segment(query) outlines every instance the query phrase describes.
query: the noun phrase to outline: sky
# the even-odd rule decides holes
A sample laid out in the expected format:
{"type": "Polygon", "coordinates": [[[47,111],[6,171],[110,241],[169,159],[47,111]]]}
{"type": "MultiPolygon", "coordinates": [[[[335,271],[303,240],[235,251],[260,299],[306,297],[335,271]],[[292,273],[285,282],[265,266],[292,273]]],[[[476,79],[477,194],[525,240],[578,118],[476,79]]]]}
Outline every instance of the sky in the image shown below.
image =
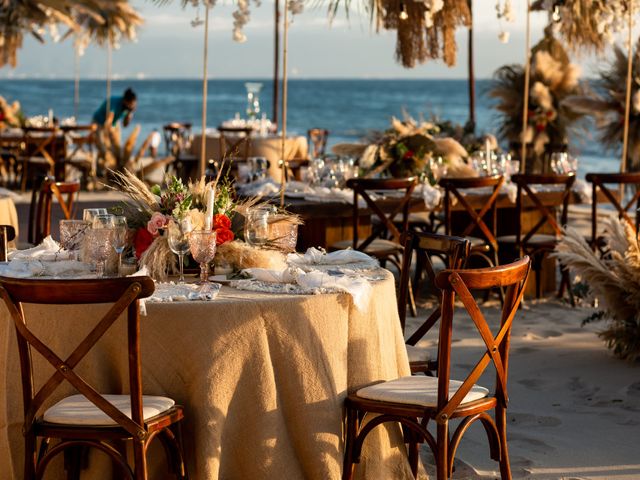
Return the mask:
{"type": "MultiPolygon", "coordinates": [[[[457,66],[450,68],[441,62],[431,61],[412,69],[405,69],[394,60],[395,31],[375,32],[371,27],[366,13],[357,11],[363,0],[351,0],[352,8],[348,20],[342,10],[330,26],[327,14],[326,1],[314,0],[315,7],[306,6],[303,13],[295,17],[289,32],[289,71],[291,78],[467,78],[466,56],[467,30],[459,29],[457,37],[459,49],[457,66]]],[[[113,70],[115,78],[202,78],[204,27],[192,27],[191,22],[198,13],[192,6],[183,9],[179,0],[160,6],[148,0],[132,0],[132,4],[145,19],[135,42],[122,44],[113,56],[113,70]]],[[[273,73],[273,0],[263,0],[261,6],[251,5],[251,20],[243,29],[248,38],[245,44],[234,43],[232,37],[234,2],[219,0],[210,15],[209,78],[269,78],[273,73]]],[[[477,78],[489,78],[499,66],[511,63],[522,63],[525,55],[525,1],[513,1],[516,16],[515,23],[500,23],[495,17],[495,0],[475,0],[474,5],[476,72],[477,78]],[[509,31],[511,38],[508,44],[501,43],[497,36],[502,29],[509,31]]],[[[71,40],[56,44],[49,40],[44,46],[28,36],[18,55],[18,68],[2,67],[0,77],[73,78],[74,58],[71,40]]],[[[106,69],[106,49],[91,46],[79,63],[82,78],[104,78],[106,69]]],[[[546,20],[546,14],[536,13],[532,15],[532,40],[540,39],[546,20]]],[[[580,60],[586,75],[594,72],[597,64],[593,59],[585,58],[580,60]]]]}

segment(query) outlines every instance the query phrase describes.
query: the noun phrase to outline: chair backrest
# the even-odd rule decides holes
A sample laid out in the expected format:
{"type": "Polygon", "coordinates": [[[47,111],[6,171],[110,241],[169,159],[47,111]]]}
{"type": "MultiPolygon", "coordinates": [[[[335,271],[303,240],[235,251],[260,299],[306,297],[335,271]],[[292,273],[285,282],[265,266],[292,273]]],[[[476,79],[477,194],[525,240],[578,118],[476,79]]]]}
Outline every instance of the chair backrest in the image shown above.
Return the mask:
{"type": "MultiPolygon", "coordinates": [[[[406,235],[406,239],[404,243],[403,262],[399,289],[398,306],[400,319],[403,333],[405,329],[406,314],[410,279],[410,270],[414,251],[416,253],[414,292],[416,292],[423,269],[425,270],[431,286],[436,287],[436,270],[432,260],[433,256],[441,259],[446,269],[461,269],[465,263],[470,251],[470,242],[464,238],[452,236],[429,233],[414,232],[408,231],[406,235]]],[[[440,296],[438,296],[438,306],[405,342],[410,345],[415,345],[435,324],[441,315],[440,296]]]]}
{"type": "MultiPolygon", "coordinates": [[[[146,433],[143,421],[140,338],[139,299],[150,296],[154,290],[153,280],[148,277],[127,277],[114,279],[74,280],[21,279],[0,277],[0,294],[6,305],[16,329],[21,370],[24,414],[24,430],[28,431],[47,401],[62,383],[71,386],[136,438],[145,439],[146,433]],[[91,384],[76,373],[75,368],[125,311],[126,312],[128,344],[128,365],[129,383],[132,411],[132,419],[125,415],[99,393],[91,384]],[[112,304],[107,312],[95,325],[69,356],[63,357],[52,350],[45,339],[41,338],[32,331],[22,308],[22,304],[73,305],[112,304]],[[34,385],[34,364],[31,354],[35,349],[56,371],[40,386],[34,385]]],[[[69,330],[74,328],[74,318],[69,318],[69,330]]]]}
{"type": "MultiPolygon", "coordinates": [[[[637,213],[638,208],[640,208],[640,172],[634,172],[632,173],[588,173],[586,176],[586,181],[592,184],[591,246],[595,248],[597,241],[597,226],[598,218],[597,214],[598,196],[600,191],[616,210],[620,219],[624,219],[637,233],[640,222],[640,218],[637,213]],[[612,184],[625,187],[633,185],[636,189],[631,191],[632,197],[627,201],[623,198],[619,198],[619,193],[611,191],[607,184],[612,184]],[[630,209],[633,207],[634,212],[633,219],[630,215],[630,209]]],[[[622,191],[627,191],[624,187],[622,191]]]]}
{"type": "Polygon", "coordinates": [[[325,129],[317,128],[312,128],[307,131],[307,137],[309,149],[309,154],[311,158],[316,158],[320,157],[325,154],[326,146],[329,134],[329,130],[325,129]]]}
{"type": "Polygon", "coordinates": [[[52,170],[55,166],[55,162],[60,152],[58,152],[61,142],[58,141],[58,133],[61,131],[56,127],[23,127],[24,136],[23,140],[24,148],[23,156],[28,157],[41,157],[45,159],[52,170]]]}
{"type": "Polygon", "coordinates": [[[74,218],[75,214],[74,206],[80,191],[80,182],[56,182],[51,177],[46,177],[42,182],[40,187],[34,187],[32,194],[29,216],[28,240],[30,244],[37,245],[51,232],[51,219],[53,196],[57,199],[65,219],[70,219],[74,218]],[[66,199],[62,196],[66,194],[66,199]]]}
{"type": "Polygon", "coordinates": [[[470,270],[446,270],[439,273],[436,278],[436,284],[442,291],[442,317],[440,323],[438,350],[438,395],[436,421],[447,421],[484,372],[489,364],[493,362],[496,372],[495,398],[505,408],[508,402],[507,380],[508,376],[508,359],[512,322],[522,299],[530,267],[529,256],[510,264],[489,268],[470,270]],[[461,302],[476,328],[486,347],[485,351],[453,396],[449,398],[452,335],[454,320],[454,304],[456,299],[461,302]],[[494,288],[507,288],[501,314],[500,326],[496,334],[492,332],[472,293],[475,290],[488,290],[494,288]]]}
{"type": "Polygon", "coordinates": [[[8,249],[8,243],[15,239],[15,228],[10,225],[0,225],[0,261],[7,261],[8,249]]]}
{"type": "Polygon", "coordinates": [[[562,226],[567,223],[569,202],[571,197],[571,190],[575,181],[575,175],[549,175],[527,174],[517,174],[510,177],[517,186],[516,215],[517,219],[516,232],[516,243],[520,246],[526,246],[529,240],[540,231],[543,226],[548,225],[558,237],[562,235],[562,226]],[[557,186],[562,188],[553,194],[560,194],[560,199],[553,204],[561,206],[559,221],[555,210],[546,206],[541,196],[545,192],[537,191],[541,187],[557,186]],[[522,217],[526,206],[524,201],[526,197],[539,213],[541,218],[526,232],[522,232],[522,217]]]}
{"type": "Polygon", "coordinates": [[[236,161],[247,162],[249,157],[249,153],[251,138],[254,130],[250,127],[243,128],[231,127],[225,127],[219,126],[217,129],[220,135],[219,140],[220,159],[227,159],[236,161]]]}
{"type": "Polygon", "coordinates": [[[488,244],[496,251],[497,247],[496,233],[497,225],[497,202],[501,187],[504,183],[504,177],[499,175],[484,177],[454,178],[442,178],[439,183],[445,190],[445,230],[447,235],[452,235],[452,212],[454,204],[458,203],[470,218],[469,222],[459,234],[462,238],[468,236],[473,232],[479,232],[488,244]],[[480,209],[473,207],[469,202],[464,192],[466,189],[490,188],[491,192],[489,197],[480,209]],[[487,214],[491,215],[491,227],[484,221],[487,214]]]}
{"type": "Polygon", "coordinates": [[[189,123],[174,122],[163,126],[163,130],[166,149],[166,154],[179,159],[182,153],[188,150],[191,146],[191,134],[192,124],[189,123]]]}
{"type": "Polygon", "coordinates": [[[86,150],[93,153],[96,141],[97,124],[91,124],[89,125],[83,125],[61,126],[60,129],[64,134],[67,141],[71,146],[71,147],[67,149],[65,160],[73,159],[76,154],[82,150],[86,150]]]}
{"type": "Polygon", "coordinates": [[[394,241],[400,244],[402,243],[402,234],[407,231],[409,210],[412,194],[417,184],[417,179],[413,177],[401,179],[366,179],[354,178],[347,180],[346,186],[354,191],[353,212],[353,248],[363,251],[376,239],[387,233],[391,235],[394,241]],[[360,213],[359,199],[361,196],[368,207],[381,222],[372,225],[372,232],[363,242],[359,243],[358,232],[360,213]],[[381,193],[395,191],[404,194],[399,198],[394,198],[387,214],[381,206],[382,202],[388,202],[388,199],[374,200],[369,192],[376,192],[381,193]],[[394,221],[400,212],[402,216],[400,230],[394,221]]]}

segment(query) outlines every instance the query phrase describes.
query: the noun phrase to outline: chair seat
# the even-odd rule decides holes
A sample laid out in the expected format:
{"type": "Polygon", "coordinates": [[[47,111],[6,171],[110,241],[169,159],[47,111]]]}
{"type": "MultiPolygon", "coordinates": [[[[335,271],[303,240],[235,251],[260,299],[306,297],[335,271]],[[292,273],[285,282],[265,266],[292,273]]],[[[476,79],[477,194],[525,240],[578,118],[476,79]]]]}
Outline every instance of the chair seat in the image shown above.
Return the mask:
{"type": "MultiPolygon", "coordinates": [[[[378,401],[401,404],[414,405],[425,407],[437,407],[438,377],[418,376],[408,376],[389,381],[384,382],[363,388],[357,391],[356,396],[361,398],[378,401]]],[[[474,385],[461,403],[461,405],[485,398],[489,395],[489,390],[478,385],[474,385]]],[[[462,382],[454,380],[450,380],[449,393],[449,399],[456,393],[462,382]]]]}
{"type": "MultiPolygon", "coordinates": [[[[553,235],[543,234],[535,234],[527,241],[526,245],[529,246],[539,247],[548,246],[552,248],[558,243],[559,239],[553,235]]],[[[498,243],[511,244],[516,244],[516,235],[505,235],[497,238],[498,243]]]]}
{"type": "MultiPolygon", "coordinates": [[[[118,425],[115,421],[82,395],[77,394],[63,399],[45,411],[43,418],[45,422],[57,424],[107,426],[118,425]]],[[[175,405],[175,401],[167,397],[143,395],[143,416],[145,421],[169,410],[175,405]]],[[[110,395],[102,396],[131,419],[130,395],[110,395]]]]}
{"type": "Polygon", "coordinates": [[[432,356],[431,351],[425,348],[419,347],[412,345],[407,344],[406,347],[408,358],[410,363],[427,363],[433,360],[432,356]]]}
{"type": "MultiPolygon", "coordinates": [[[[400,252],[402,249],[400,245],[392,241],[383,239],[376,239],[368,245],[364,251],[366,253],[373,256],[384,255],[389,255],[400,252]]],[[[329,251],[342,250],[354,247],[353,246],[353,240],[344,240],[334,244],[329,247],[329,251]]],[[[362,241],[358,244],[361,245],[362,241]]]]}

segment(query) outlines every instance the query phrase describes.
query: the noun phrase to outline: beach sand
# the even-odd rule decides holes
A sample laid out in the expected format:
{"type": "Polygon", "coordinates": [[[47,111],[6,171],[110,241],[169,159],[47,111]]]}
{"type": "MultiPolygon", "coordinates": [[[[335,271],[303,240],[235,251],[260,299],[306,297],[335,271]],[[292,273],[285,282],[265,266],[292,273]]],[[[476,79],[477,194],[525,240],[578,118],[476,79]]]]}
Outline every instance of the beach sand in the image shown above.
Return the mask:
{"type": "MultiPolygon", "coordinates": [[[[508,441],[513,478],[523,479],[640,479],[640,365],[629,364],[614,357],[596,334],[605,324],[598,322],[581,327],[581,321],[592,313],[592,308],[573,308],[560,300],[549,298],[541,300],[529,300],[517,314],[513,324],[509,374],[508,441]]],[[[498,463],[490,459],[486,437],[481,424],[477,423],[465,434],[456,456],[455,479],[499,479],[498,463]]],[[[473,324],[459,307],[454,325],[453,362],[452,378],[463,379],[483,353],[483,344],[473,324]]],[[[499,302],[488,303],[482,309],[491,324],[498,325],[499,302]]],[[[493,386],[495,372],[491,364],[479,383],[488,387],[493,386]]],[[[422,460],[433,475],[433,461],[428,447],[423,446],[422,460]]],[[[431,334],[418,345],[435,349],[437,337],[431,334]]],[[[417,326],[420,319],[408,317],[408,333],[417,326]]],[[[428,311],[421,308],[420,314],[428,311]]]]}

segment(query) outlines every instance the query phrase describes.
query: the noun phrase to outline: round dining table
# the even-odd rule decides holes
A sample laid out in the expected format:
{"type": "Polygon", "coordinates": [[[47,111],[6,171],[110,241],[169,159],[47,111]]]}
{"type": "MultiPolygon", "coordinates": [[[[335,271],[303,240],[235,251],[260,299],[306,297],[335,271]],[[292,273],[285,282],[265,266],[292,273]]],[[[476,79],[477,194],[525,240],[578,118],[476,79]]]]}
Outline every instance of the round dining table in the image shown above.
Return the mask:
{"type": "MultiPolygon", "coordinates": [[[[250,140],[248,157],[265,157],[269,162],[269,174],[275,181],[280,181],[281,177],[281,169],[278,163],[282,157],[282,136],[270,134],[264,136],[256,135],[252,136],[250,140]]],[[[302,136],[288,136],[285,141],[285,150],[284,155],[287,160],[296,159],[306,159],[308,155],[308,143],[306,137],[302,136]]],[[[207,130],[205,144],[206,159],[212,158],[220,159],[220,134],[215,130],[207,130]]],[[[201,134],[195,134],[192,144],[192,152],[196,158],[200,158],[201,146],[201,134]]]]}
{"type": "MultiPolygon", "coordinates": [[[[347,394],[369,384],[410,374],[406,351],[398,318],[393,275],[382,269],[380,277],[372,283],[372,295],[366,308],[357,309],[349,294],[292,295],[244,291],[225,286],[213,302],[146,303],[146,315],[141,317],[144,394],[169,396],[185,407],[183,435],[189,475],[194,479],[341,479],[344,445],[344,400],[347,394]]],[[[2,304],[0,316],[0,478],[22,479],[23,450],[20,375],[15,335],[6,308],[2,304]]],[[[96,307],[25,305],[26,320],[40,336],[51,338],[51,345],[67,356],[89,331],[102,309],[96,307]]],[[[412,478],[400,429],[397,425],[379,426],[367,439],[356,478],[412,478]]],[[[89,379],[102,378],[97,385],[103,392],[127,392],[128,378],[113,372],[116,365],[126,372],[126,322],[118,322],[81,365],[77,373],[89,379]]],[[[174,478],[167,472],[161,447],[152,445],[149,452],[153,479],[174,478]]],[[[109,478],[110,464],[103,454],[90,456],[88,479],[109,478]]],[[[47,478],[64,478],[61,462],[52,465],[47,478]]],[[[61,387],[52,402],[71,392],[61,387]]],[[[48,370],[36,379],[36,385],[52,372],[48,370]]]]}

